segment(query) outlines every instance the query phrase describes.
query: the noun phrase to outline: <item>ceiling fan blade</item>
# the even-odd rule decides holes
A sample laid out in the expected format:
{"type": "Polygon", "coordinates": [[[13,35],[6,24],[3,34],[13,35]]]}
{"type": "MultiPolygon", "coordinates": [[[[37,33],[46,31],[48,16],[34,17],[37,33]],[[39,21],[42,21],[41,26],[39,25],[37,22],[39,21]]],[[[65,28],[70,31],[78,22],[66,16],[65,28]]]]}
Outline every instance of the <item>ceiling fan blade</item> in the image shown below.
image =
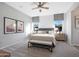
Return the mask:
{"type": "Polygon", "coordinates": [[[40,8],[49,9],[48,7],[47,7],[42,7],[40,8]]]}
{"type": "Polygon", "coordinates": [[[40,5],[42,6],[46,4],[48,2],[44,2],[40,5]]]}
{"type": "Polygon", "coordinates": [[[40,8],[38,7],[34,7],[36,8],[32,8],[32,10],[40,8]]]}

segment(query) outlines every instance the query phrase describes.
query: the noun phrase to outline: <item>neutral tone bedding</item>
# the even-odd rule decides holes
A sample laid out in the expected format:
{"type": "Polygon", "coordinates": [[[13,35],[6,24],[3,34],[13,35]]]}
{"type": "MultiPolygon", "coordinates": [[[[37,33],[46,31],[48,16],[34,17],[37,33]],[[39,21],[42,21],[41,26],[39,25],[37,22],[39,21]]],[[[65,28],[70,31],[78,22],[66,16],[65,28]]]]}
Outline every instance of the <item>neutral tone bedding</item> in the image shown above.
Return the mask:
{"type": "Polygon", "coordinates": [[[53,43],[55,45],[56,45],[55,36],[52,34],[31,34],[30,40],[31,38],[30,42],[31,40],[31,42],[40,43],[51,45],[53,43]]]}

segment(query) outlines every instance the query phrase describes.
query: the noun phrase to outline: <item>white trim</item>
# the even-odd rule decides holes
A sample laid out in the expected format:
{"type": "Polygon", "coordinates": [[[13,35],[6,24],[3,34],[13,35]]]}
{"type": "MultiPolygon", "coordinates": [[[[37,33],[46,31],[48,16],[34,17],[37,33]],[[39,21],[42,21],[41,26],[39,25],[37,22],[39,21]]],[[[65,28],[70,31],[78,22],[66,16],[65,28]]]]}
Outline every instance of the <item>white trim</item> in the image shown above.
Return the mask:
{"type": "Polygon", "coordinates": [[[70,45],[74,46],[79,46],[79,44],[73,43],[73,44],[70,45]]]}

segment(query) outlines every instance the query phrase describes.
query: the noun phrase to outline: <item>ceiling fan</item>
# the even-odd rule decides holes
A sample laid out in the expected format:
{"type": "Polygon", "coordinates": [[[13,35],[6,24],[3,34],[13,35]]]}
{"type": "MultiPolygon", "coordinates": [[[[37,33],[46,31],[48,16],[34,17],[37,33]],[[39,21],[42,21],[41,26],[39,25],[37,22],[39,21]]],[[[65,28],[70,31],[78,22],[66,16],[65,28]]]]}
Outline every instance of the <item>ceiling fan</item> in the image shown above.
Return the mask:
{"type": "Polygon", "coordinates": [[[43,11],[40,9],[49,9],[49,7],[44,7],[45,4],[47,4],[47,2],[34,2],[34,4],[38,7],[32,8],[32,10],[39,9],[39,12],[43,11]]]}

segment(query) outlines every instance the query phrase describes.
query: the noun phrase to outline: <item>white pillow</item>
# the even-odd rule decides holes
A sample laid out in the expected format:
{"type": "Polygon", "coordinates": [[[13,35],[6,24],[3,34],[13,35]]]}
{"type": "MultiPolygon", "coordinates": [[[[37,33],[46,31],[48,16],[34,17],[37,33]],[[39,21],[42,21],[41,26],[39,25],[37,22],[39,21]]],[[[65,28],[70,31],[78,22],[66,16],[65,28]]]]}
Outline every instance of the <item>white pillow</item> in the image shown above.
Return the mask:
{"type": "Polygon", "coordinates": [[[46,31],[38,31],[38,34],[46,34],[46,31]]]}

